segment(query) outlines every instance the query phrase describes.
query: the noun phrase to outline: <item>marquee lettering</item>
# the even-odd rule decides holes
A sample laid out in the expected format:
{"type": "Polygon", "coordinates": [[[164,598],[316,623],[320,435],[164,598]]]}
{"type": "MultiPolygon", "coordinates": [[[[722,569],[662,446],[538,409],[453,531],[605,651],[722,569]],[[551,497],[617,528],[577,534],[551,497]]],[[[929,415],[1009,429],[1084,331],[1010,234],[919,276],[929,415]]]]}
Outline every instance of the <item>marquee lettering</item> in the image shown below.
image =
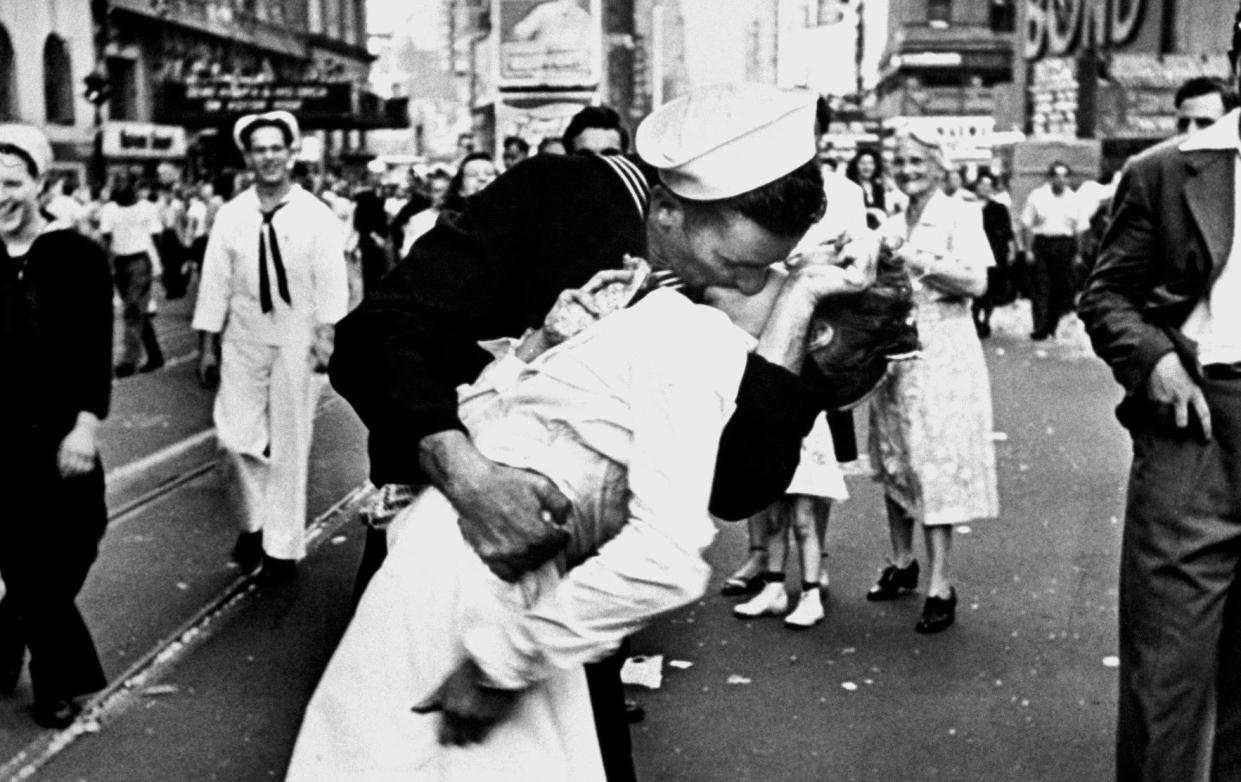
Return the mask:
{"type": "Polygon", "coordinates": [[[1047,56],[1063,56],[1071,54],[1092,39],[1099,47],[1121,45],[1129,42],[1139,31],[1148,0],[1027,0],[1026,21],[1024,29],[1023,52],[1026,60],[1035,60],[1047,56]]]}

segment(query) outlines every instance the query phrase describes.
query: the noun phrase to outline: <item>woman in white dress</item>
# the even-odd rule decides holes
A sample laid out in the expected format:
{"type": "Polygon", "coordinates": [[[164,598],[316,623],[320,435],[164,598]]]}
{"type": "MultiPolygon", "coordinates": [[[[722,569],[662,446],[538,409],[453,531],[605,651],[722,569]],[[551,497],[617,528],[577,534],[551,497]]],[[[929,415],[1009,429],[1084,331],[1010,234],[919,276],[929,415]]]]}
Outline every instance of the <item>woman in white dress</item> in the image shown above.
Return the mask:
{"type": "Polygon", "coordinates": [[[912,551],[915,521],[922,523],[929,564],[929,581],[923,615],[914,628],[921,633],[938,633],[954,623],[957,596],[947,567],[954,525],[999,515],[988,372],[972,319],[970,300],[985,291],[987,268],[994,263],[976,206],[945,195],[938,187],[946,172],[942,150],[912,134],[899,138],[892,162],[899,188],[911,199],[907,211],[889,218],[883,230],[912,275],[917,327],[923,351],[917,360],[894,364],[870,401],[870,458],[884,492],[893,557],[867,596],[872,601],[892,600],[915,589],[920,569],[912,551]]]}

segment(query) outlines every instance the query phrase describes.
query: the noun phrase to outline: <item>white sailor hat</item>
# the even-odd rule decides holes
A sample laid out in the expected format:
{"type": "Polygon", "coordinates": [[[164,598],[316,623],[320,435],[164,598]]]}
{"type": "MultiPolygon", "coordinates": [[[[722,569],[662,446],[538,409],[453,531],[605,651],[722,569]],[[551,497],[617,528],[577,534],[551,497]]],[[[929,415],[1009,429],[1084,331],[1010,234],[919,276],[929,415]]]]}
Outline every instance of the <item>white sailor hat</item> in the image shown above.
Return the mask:
{"type": "Polygon", "coordinates": [[[659,170],[662,183],[672,192],[687,199],[707,201],[723,199],[753,190],[781,177],[816,157],[815,118],[817,95],[806,89],[786,89],[760,84],[719,84],[699,89],[655,109],[638,127],[635,139],[636,152],[648,163],[659,170]]]}
{"type": "Polygon", "coordinates": [[[21,124],[0,124],[0,153],[14,151],[17,156],[26,159],[35,170],[32,175],[36,178],[47,172],[53,159],[53,152],[47,137],[38,129],[32,126],[21,124]]]}
{"type": "Polygon", "coordinates": [[[237,147],[244,153],[247,148],[245,142],[248,129],[256,122],[262,122],[266,124],[274,123],[283,126],[289,131],[290,139],[290,148],[300,147],[300,130],[298,122],[294,115],[287,111],[278,110],[264,113],[251,114],[243,116],[236,121],[233,130],[233,138],[237,147]]]}

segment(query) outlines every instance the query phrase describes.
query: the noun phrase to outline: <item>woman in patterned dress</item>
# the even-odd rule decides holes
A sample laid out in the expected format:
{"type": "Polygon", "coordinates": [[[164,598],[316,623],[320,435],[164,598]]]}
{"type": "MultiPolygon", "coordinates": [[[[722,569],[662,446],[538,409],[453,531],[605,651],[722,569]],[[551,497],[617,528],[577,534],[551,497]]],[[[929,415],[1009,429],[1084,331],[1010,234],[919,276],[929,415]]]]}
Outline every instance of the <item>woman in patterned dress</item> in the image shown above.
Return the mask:
{"type": "Polygon", "coordinates": [[[866,597],[873,601],[892,600],[916,588],[920,569],[912,551],[915,521],[923,525],[930,573],[923,613],[915,628],[920,633],[941,632],[954,622],[957,597],[948,569],[953,525],[998,515],[989,379],[982,351],[972,320],[970,300],[985,291],[987,268],[994,263],[977,208],[944,195],[938,188],[947,170],[941,148],[911,134],[899,137],[893,161],[897,185],[910,200],[909,209],[890,218],[882,229],[911,274],[922,353],[918,360],[893,364],[870,403],[870,453],[877,480],[883,484],[893,556],[866,597]]]}

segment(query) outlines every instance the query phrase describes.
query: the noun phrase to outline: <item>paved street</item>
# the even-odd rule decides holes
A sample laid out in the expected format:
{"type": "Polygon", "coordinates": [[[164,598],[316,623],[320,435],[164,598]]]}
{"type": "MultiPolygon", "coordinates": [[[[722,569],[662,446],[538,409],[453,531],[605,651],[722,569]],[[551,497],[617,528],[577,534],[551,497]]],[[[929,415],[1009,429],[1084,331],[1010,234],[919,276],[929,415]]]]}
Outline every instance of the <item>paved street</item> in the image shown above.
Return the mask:
{"type": "MultiPolygon", "coordinates": [[[[1088,356],[1070,323],[1057,341],[1035,345],[1024,338],[1029,324],[1015,311],[997,315],[997,335],[986,343],[995,398],[1002,518],[959,530],[953,551],[960,603],[958,626],[930,639],[913,633],[921,597],[885,605],[863,600],[887,547],[880,494],[866,476],[850,477],[851,500],[835,508],[829,537],[831,584],[827,621],[805,632],[788,631],[777,618],[738,622],[715,589],[696,605],[660,621],[634,639],[634,654],[663,655],[663,684],[656,690],[633,688],[648,715],[633,731],[639,778],[646,782],[733,780],[1104,780],[1109,777],[1115,686],[1115,575],[1128,444],[1110,410],[1119,396],[1102,364],[1088,356]]],[[[116,685],[82,723],[60,735],[33,728],[22,711],[30,695],[26,682],[12,701],[0,701],[0,779],[108,782],[280,779],[304,704],[346,620],[362,535],[350,516],[364,472],[362,429],[345,404],[327,390],[320,406],[312,473],[311,519],[318,543],[295,584],[258,591],[226,565],[234,527],[220,512],[221,487],[206,463],[211,453],[209,402],[185,364],[117,383],[108,443],[111,508],[134,508],[115,520],[81,602],[116,685]]],[[[740,561],[746,546],[743,526],[727,525],[710,553],[719,580],[740,561]]],[[[161,318],[171,338],[186,316],[173,306],[161,318]]]]}

